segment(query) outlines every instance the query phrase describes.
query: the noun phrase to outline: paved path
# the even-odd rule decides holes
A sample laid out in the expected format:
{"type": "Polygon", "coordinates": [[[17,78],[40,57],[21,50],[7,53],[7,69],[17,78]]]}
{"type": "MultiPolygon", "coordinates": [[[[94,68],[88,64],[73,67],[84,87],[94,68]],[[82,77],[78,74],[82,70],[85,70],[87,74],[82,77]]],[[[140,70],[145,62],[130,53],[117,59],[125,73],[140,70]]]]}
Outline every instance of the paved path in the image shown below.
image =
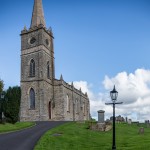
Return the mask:
{"type": "Polygon", "coordinates": [[[31,128],[26,129],[24,130],[11,133],[1,134],[0,137],[0,150],[33,150],[34,147],[41,136],[48,130],[52,128],[62,124],[66,122],[62,121],[57,121],[59,122],[52,121],[48,121],[50,122],[37,122],[37,125],[31,128]]]}

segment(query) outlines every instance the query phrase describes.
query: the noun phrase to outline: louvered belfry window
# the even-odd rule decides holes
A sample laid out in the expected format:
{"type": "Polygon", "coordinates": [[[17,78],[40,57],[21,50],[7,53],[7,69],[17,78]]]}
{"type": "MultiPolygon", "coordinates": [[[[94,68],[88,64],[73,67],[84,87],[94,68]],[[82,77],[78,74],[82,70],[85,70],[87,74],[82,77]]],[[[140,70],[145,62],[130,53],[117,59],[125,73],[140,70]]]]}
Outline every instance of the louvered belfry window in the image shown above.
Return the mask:
{"type": "Polygon", "coordinates": [[[32,59],[30,62],[30,77],[35,77],[35,61],[32,59]]]}

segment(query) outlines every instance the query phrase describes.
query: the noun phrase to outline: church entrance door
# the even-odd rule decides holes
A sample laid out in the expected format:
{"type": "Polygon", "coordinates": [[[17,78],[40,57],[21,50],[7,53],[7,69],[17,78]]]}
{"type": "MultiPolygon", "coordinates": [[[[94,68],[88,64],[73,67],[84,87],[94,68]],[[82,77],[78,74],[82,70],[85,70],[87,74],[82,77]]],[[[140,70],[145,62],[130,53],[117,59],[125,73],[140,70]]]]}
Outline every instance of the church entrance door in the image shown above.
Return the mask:
{"type": "Polygon", "coordinates": [[[49,103],[49,119],[51,119],[51,100],[49,103]]]}

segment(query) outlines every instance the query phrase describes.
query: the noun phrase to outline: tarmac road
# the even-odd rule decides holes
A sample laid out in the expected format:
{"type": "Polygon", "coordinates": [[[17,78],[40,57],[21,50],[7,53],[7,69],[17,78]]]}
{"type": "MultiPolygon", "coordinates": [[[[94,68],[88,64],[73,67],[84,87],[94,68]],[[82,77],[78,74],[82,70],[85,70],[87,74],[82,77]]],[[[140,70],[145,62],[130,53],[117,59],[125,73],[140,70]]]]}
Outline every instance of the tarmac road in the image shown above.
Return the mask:
{"type": "Polygon", "coordinates": [[[23,130],[10,133],[2,134],[0,134],[0,150],[33,150],[37,142],[44,133],[48,130],[64,123],[67,123],[64,121],[46,121],[42,122],[37,122],[36,121],[37,125],[31,128],[30,128],[23,130]]]}

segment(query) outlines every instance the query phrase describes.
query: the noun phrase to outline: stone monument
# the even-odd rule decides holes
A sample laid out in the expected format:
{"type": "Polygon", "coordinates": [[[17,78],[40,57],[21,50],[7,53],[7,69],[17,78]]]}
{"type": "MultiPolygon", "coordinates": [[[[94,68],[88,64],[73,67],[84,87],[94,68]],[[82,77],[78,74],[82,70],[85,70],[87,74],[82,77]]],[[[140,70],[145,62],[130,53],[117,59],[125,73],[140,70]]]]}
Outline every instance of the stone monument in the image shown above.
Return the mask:
{"type": "Polygon", "coordinates": [[[98,113],[98,123],[104,123],[104,115],[105,111],[101,110],[99,110],[98,113]]]}

